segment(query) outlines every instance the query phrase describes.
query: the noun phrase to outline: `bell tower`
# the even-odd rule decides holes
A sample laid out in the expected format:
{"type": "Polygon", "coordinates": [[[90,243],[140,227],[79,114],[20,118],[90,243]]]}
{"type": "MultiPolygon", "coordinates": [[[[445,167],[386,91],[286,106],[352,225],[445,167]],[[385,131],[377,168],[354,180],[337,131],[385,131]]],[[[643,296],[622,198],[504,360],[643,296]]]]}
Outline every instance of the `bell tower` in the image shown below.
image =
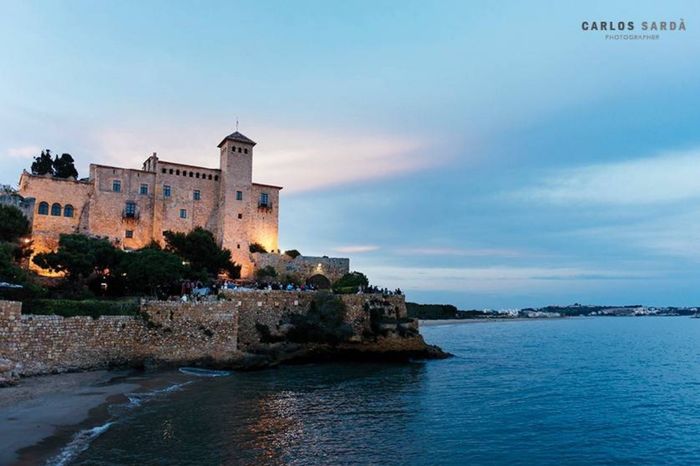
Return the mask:
{"type": "Polygon", "coordinates": [[[221,171],[217,236],[222,246],[232,251],[232,258],[236,263],[241,265],[241,278],[252,276],[253,266],[250,256],[249,245],[253,211],[251,207],[253,203],[252,180],[252,166],[253,148],[256,143],[237,131],[223,138],[218,147],[220,151],[220,167],[221,171]]]}

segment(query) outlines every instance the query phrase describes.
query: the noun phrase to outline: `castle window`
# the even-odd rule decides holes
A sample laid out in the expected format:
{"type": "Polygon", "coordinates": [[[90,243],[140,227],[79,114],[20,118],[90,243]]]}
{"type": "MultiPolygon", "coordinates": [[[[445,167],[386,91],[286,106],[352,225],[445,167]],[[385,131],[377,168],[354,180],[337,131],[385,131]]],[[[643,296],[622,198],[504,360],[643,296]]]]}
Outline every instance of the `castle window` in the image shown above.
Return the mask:
{"type": "Polygon", "coordinates": [[[244,150],[245,155],[246,154],[248,154],[248,150],[246,147],[244,150]]]}
{"type": "Polygon", "coordinates": [[[194,173],[190,171],[189,173],[189,177],[193,177],[194,175],[194,173]]]}
{"type": "Polygon", "coordinates": [[[201,173],[197,172],[195,177],[198,178],[200,178],[200,174],[201,173]]]}
{"type": "Polygon", "coordinates": [[[140,194],[143,195],[147,195],[148,193],[148,185],[146,184],[141,184],[140,187],[140,194]]]}
{"type": "Polygon", "coordinates": [[[269,197],[268,193],[261,193],[260,196],[259,202],[259,206],[263,207],[267,207],[270,205],[269,202],[269,197]]]}
{"type": "Polygon", "coordinates": [[[209,181],[210,180],[212,180],[212,176],[210,173],[208,176],[209,181]]]}
{"type": "Polygon", "coordinates": [[[113,180],[112,189],[115,192],[121,192],[121,181],[119,180],[113,180]]]}
{"type": "Polygon", "coordinates": [[[242,191],[236,191],[236,200],[240,201],[243,200],[243,195],[242,191]]]}
{"type": "Polygon", "coordinates": [[[180,175],[180,171],[178,168],[176,171],[176,175],[180,176],[178,175],[180,175]]]}
{"type": "Polygon", "coordinates": [[[235,152],[236,150],[235,146],[234,148],[233,146],[231,149],[232,152],[235,152]]]}
{"type": "Polygon", "coordinates": [[[164,185],[163,188],[163,193],[164,197],[170,197],[171,195],[171,187],[168,185],[164,185]]]}
{"type": "Polygon", "coordinates": [[[187,218],[187,213],[186,209],[180,209],[180,218],[185,219],[187,218]]]}
{"type": "Polygon", "coordinates": [[[240,147],[238,147],[238,153],[241,153],[242,152],[242,148],[240,147]]]}
{"type": "Polygon", "coordinates": [[[40,202],[38,206],[38,214],[43,215],[48,215],[49,213],[49,206],[47,202],[40,202]]]}
{"type": "Polygon", "coordinates": [[[64,206],[64,217],[73,217],[74,215],[74,209],[72,205],[68,204],[64,206]]]}
{"type": "Polygon", "coordinates": [[[169,174],[171,174],[172,176],[173,172],[173,169],[171,169],[173,168],[169,169],[169,174]]]}
{"type": "Polygon", "coordinates": [[[132,201],[129,201],[125,203],[124,216],[127,218],[135,218],[136,216],[136,203],[132,201]]]}
{"type": "Polygon", "coordinates": [[[193,200],[197,200],[197,201],[201,199],[201,195],[200,190],[194,190],[193,193],[193,200]]]}
{"type": "Polygon", "coordinates": [[[166,168],[162,168],[162,173],[165,174],[166,174],[167,171],[166,168]]]}
{"type": "Polygon", "coordinates": [[[51,207],[51,216],[61,216],[61,205],[58,203],[53,203],[51,207]]]}
{"type": "Polygon", "coordinates": [[[243,217],[243,216],[240,212],[238,215],[238,219],[242,219],[243,217]]]}
{"type": "Polygon", "coordinates": [[[217,175],[215,175],[214,178],[215,181],[218,181],[219,180],[219,176],[217,175]]]}
{"type": "Polygon", "coordinates": [[[126,230],[125,233],[125,238],[133,238],[133,230],[126,230]]]}
{"type": "Polygon", "coordinates": [[[240,249],[240,244],[237,244],[237,249],[240,249]]]}

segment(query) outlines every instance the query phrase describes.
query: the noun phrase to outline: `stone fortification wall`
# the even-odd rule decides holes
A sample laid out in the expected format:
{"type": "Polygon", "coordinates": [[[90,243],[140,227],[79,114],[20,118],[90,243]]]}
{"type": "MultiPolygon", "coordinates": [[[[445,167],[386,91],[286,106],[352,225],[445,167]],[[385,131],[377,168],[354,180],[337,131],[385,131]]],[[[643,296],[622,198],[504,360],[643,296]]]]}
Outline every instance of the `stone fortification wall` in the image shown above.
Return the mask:
{"type": "Polygon", "coordinates": [[[299,256],[294,259],[285,254],[256,253],[252,254],[254,263],[258,269],[270,266],[274,268],[280,276],[289,275],[297,276],[300,280],[305,280],[314,275],[322,275],[334,282],[349,272],[349,258],[343,258],[318,257],[308,256],[299,256]]]}
{"type": "MultiPolygon", "coordinates": [[[[64,317],[45,315],[22,315],[20,302],[0,301],[0,360],[8,360],[16,365],[15,373],[22,376],[110,367],[116,365],[137,365],[149,361],[160,363],[181,364],[208,359],[223,362],[261,342],[261,336],[257,324],[265,325],[271,333],[282,333],[287,315],[307,313],[316,292],[258,291],[229,291],[225,292],[227,300],[194,303],[147,301],[141,305],[142,316],[105,316],[95,319],[88,317],[64,317]]],[[[371,328],[371,314],[393,322],[385,324],[388,332],[400,332],[400,319],[406,318],[406,308],[403,296],[361,295],[344,295],[340,297],[346,306],[346,320],[353,328],[355,341],[359,341],[371,328]]]]}
{"type": "MultiPolygon", "coordinates": [[[[288,315],[293,314],[301,314],[307,312],[316,293],[308,292],[269,291],[261,292],[236,291],[225,291],[227,298],[231,300],[239,314],[238,341],[239,349],[244,351],[252,346],[261,343],[261,335],[257,328],[256,323],[266,326],[273,334],[281,332],[288,315]]],[[[396,320],[405,318],[407,314],[405,303],[403,296],[384,296],[376,294],[363,294],[361,295],[343,295],[339,296],[346,306],[346,320],[353,328],[354,340],[359,340],[366,332],[370,331],[370,316],[372,309],[377,309],[382,317],[396,320]]]]}
{"type": "Polygon", "coordinates": [[[0,359],[7,359],[18,365],[16,372],[23,376],[106,367],[122,364],[138,364],[149,359],[165,363],[177,363],[208,358],[221,359],[237,349],[237,315],[230,302],[196,304],[161,302],[147,303],[143,306],[144,318],[125,316],[104,316],[97,319],[82,316],[67,318],[56,316],[21,315],[21,303],[0,301],[0,359]]]}

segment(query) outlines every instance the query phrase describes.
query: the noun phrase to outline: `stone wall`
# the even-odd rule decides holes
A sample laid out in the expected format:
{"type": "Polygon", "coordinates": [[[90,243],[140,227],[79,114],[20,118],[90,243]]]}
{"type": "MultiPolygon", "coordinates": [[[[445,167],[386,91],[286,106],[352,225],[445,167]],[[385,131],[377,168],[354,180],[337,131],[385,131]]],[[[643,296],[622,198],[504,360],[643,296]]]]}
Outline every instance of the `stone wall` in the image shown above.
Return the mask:
{"type": "Polygon", "coordinates": [[[333,283],[344,275],[349,272],[349,264],[350,262],[348,258],[340,258],[305,256],[299,256],[294,259],[285,254],[270,254],[256,253],[252,255],[257,269],[269,266],[274,268],[280,276],[289,275],[295,276],[303,281],[315,275],[323,275],[333,283]]]}
{"type": "Polygon", "coordinates": [[[0,301],[0,359],[8,359],[19,365],[17,372],[23,376],[69,371],[92,369],[122,364],[137,364],[150,360],[166,363],[181,363],[208,358],[223,359],[237,350],[237,314],[229,302],[190,304],[163,302],[146,303],[143,307],[145,318],[125,316],[104,316],[97,319],[82,316],[67,318],[56,316],[21,315],[21,303],[0,301]]]}
{"type": "MultiPolygon", "coordinates": [[[[224,293],[232,302],[239,315],[238,341],[239,349],[245,350],[259,343],[261,335],[255,324],[265,325],[273,334],[279,332],[285,321],[285,317],[291,314],[301,314],[307,312],[316,293],[307,292],[267,291],[262,292],[236,291],[229,290],[224,293]]],[[[339,295],[346,307],[346,320],[353,327],[354,339],[358,340],[365,332],[370,330],[370,312],[372,308],[381,308],[382,315],[388,318],[398,319],[405,318],[407,314],[405,303],[403,296],[384,296],[377,294],[364,294],[362,295],[339,295]]]]}
{"type": "MultiPolygon", "coordinates": [[[[0,301],[0,359],[6,359],[18,365],[16,372],[22,376],[110,367],[116,365],[136,365],[150,360],[157,363],[182,364],[208,359],[225,362],[239,351],[244,351],[261,342],[261,335],[256,324],[265,325],[271,333],[282,333],[286,315],[307,313],[316,292],[258,291],[228,291],[224,292],[227,299],[213,302],[192,303],[153,301],[142,302],[143,317],[119,316],[105,316],[95,319],[88,317],[70,317],[21,314],[21,303],[0,301]]],[[[346,320],[353,327],[354,341],[359,341],[370,329],[370,317],[372,310],[379,310],[382,317],[395,322],[387,324],[386,333],[399,332],[399,319],[406,318],[406,308],[403,296],[384,296],[377,294],[339,296],[346,305],[346,320]]]]}

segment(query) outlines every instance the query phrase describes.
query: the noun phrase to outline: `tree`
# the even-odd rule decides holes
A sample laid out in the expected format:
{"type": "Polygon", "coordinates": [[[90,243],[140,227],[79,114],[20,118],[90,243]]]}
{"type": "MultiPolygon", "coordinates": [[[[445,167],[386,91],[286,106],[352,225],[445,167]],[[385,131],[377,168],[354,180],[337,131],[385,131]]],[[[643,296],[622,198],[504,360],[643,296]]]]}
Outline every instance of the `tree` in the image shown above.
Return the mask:
{"type": "Polygon", "coordinates": [[[53,161],[51,157],[50,150],[41,151],[41,155],[36,157],[33,162],[31,166],[31,170],[32,174],[39,175],[53,175],[54,173],[53,161]]]}
{"type": "Polygon", "coordinates": [[[141,294],[145,293],[154,296],[159,295],[158,291],[166,288],[183,278],[185,267],[182,263],[182,259],[172,253],[154,248],[147,247],[140,250],[124,254],[116,269],[117,275],[123,277],[128,291],[132,293],[141,294]]]}
{"type": "Polygon", "coordinates": [[[365,288],[369,286],[368,278],[362,272],[351,272],[346,274],[333,284],[333,290],[342,293],[356,293],[361,288],[365,288]]]}
{"type": "Polygon", "coordinates": [[[17,241],[19,238],[28,234],[30,230],[30,225],[28,220],[22,212],[16,206],[0,205],[0,241],[13,242],[17,241]]]}
{"type": "Polygon", "coordinates": [[[97,272],[113,268],[119,261],[124,252],[114,247],[107,239],[90,237],[80,234],[60,234],[58,249],[54,252],[42,253],[38,254],[33,258],[33,262],[40,267],[56,272],[64,272],[69,280],[78,281],[85,279],[97,272]]]}
{"type": "Polygon", "coordinates": [[[234,263],[231,259],[231,254],[230,250],[218,246],[212,233],[205,229],[198,227],[186,234],[178,232],[166,231],[164,235],[166,243],[166,251],[176,254],[187,262],[193,274],[205,274],[209,276],[214,276],[222,272],[228,273],[231,278],[240,278],[240,265],[234,263]]]}
{"type": "Polygon", "coordinates": [[[301,254],[298,250],[294,249],[290,249],[292,250],[287,250],[283,253],[293,259],[294,259],[301,255],[301,254]]]}
{"type": "Polygon", "coordinates": [[[67,153],[63,153],[60,157],[56,156],[53,162],[53,173],[55,177],[60,178],[67,178],[72,177],[76,179],[78,178],[78,173],[74,165],[74,160],[71,155],[67,153]]]}

